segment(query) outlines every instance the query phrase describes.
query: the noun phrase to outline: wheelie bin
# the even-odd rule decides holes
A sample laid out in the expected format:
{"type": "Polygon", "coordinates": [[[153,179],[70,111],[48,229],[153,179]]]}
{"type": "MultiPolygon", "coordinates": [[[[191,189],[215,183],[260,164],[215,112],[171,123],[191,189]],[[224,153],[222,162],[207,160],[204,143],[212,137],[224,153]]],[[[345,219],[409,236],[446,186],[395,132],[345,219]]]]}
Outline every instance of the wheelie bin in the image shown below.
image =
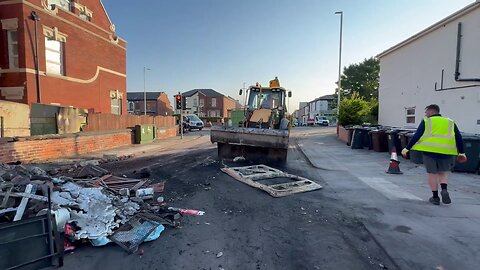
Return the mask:
{"type": "MultiPolygon", "coordinates": [[[[414,150],[410,150],[409,153],[410,159],[413,163],[418,164],[423,164],[423,153],[419,151],[414,150]]],[[[414,133],[407,133],[406,136],[409,143],[412,137],[413,137],[414,133]]]]}
{"type": "Polygon", "coordinates": [[[398,154],[400,154],[402,149],[401,146],[400,140],[398,136],[399,130],[397,129],[391,129],[386,131],[388,142],[388,150],[391,154],[392,148],[394,148],[394,146],[397,153],[398,154]]]}
{"type": "Polygon", "coordinates": [[[372,146],[374,151],[377,152],[388,152],[388,140],[385,130],[372,130],[370,132],[372,140],[372,146]]]}
{"type": "Polygon", "coordinates": [[[354,127],[351,143],[351,149],[363,149],[364,147],[365,134],[366,130],[362,127],[354,127]]]}
{"type": "Polygon", "coordinates": [[[463,135],[464,147],[465,153],[467,157],[467,163],[462,163],[456,162],[454,167],[454,171],[464,172],[468,172],[480,174],[480,135],[463,135]]]}

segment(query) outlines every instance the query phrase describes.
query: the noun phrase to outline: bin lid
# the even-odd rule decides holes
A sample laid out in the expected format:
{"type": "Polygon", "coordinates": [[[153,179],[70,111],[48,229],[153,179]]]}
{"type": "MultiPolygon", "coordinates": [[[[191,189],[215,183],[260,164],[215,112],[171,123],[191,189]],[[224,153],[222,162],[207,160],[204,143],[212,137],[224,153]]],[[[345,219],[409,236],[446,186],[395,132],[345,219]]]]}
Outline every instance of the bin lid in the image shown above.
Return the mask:
{"type": "Polygon", "coordinates": [[[466,141],[464,140],[473,141],[480,141],[480,136],[475,135],[471,134],[467,134],[469,135],[462,135],[463,140],[466,141]]]}

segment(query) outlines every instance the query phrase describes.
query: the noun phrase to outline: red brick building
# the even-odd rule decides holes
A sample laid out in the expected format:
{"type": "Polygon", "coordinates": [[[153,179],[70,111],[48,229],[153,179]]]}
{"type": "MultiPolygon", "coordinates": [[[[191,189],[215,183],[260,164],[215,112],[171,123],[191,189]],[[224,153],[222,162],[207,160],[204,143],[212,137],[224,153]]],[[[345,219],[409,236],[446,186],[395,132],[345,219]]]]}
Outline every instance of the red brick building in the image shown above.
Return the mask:
{"type": "Polygon", "coordinates": [[[31,105],[35,103],[52,104],[82,108],[104,113],[126,114],[126,42],[115,35],[115,27],[110,20],[100,0],[0,0],[0,21],[1,25],[0,44],[0,100],[14,101],[31,105]],[[35,52],[36,44],[38,44],[38,71],[39,87],[37,88],[36,77],[35,52]]]}
{"type": "Polygon", "coordinates": [[[181,93],[184,98],[185,96],[186,110],[183,112],[189,114],[191,113],[196,114],[200,117],[228,117],[228,112],[232,110],[237,108],[237,101],[230,97],[222,94],[212,89],[196,89],[181,93]]]}
{"type": "MultiPolygon", "coordinates": [[[[173,108],[168,98],[168,95],[164,92],[146,92],[146,107],[147,115],[158,116],[172,116],[173,112],[173,108]]],[[[127,109],[129,114],[139,115],[143,115],[145,112],[145,97],[143,92],[127,92],[127,109]]]]}

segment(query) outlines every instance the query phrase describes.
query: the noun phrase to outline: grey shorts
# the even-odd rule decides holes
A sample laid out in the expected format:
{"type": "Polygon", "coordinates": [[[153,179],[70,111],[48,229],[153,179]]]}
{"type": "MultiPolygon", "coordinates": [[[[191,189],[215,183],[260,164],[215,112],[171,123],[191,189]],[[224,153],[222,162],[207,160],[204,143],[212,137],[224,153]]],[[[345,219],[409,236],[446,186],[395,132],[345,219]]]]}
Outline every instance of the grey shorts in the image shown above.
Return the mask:
{"type": "Polygon", "coordinates": [[[454,156],[446,158],[435,158],[424,154],[423,157],[423,162],[425,166],[427,173],[450,172],[454,165],[454,156]]]}

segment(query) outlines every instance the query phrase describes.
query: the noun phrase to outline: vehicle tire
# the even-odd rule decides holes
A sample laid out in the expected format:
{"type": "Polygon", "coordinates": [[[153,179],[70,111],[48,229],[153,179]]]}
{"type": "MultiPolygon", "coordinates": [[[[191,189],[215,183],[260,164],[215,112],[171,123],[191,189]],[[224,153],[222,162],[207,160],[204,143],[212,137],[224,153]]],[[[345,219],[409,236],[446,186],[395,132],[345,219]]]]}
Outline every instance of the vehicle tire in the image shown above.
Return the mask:
{"type": "Polygon", "coordinates": [[[204,128],[199,128],[199,132],[200,131],[204,128]]]}

